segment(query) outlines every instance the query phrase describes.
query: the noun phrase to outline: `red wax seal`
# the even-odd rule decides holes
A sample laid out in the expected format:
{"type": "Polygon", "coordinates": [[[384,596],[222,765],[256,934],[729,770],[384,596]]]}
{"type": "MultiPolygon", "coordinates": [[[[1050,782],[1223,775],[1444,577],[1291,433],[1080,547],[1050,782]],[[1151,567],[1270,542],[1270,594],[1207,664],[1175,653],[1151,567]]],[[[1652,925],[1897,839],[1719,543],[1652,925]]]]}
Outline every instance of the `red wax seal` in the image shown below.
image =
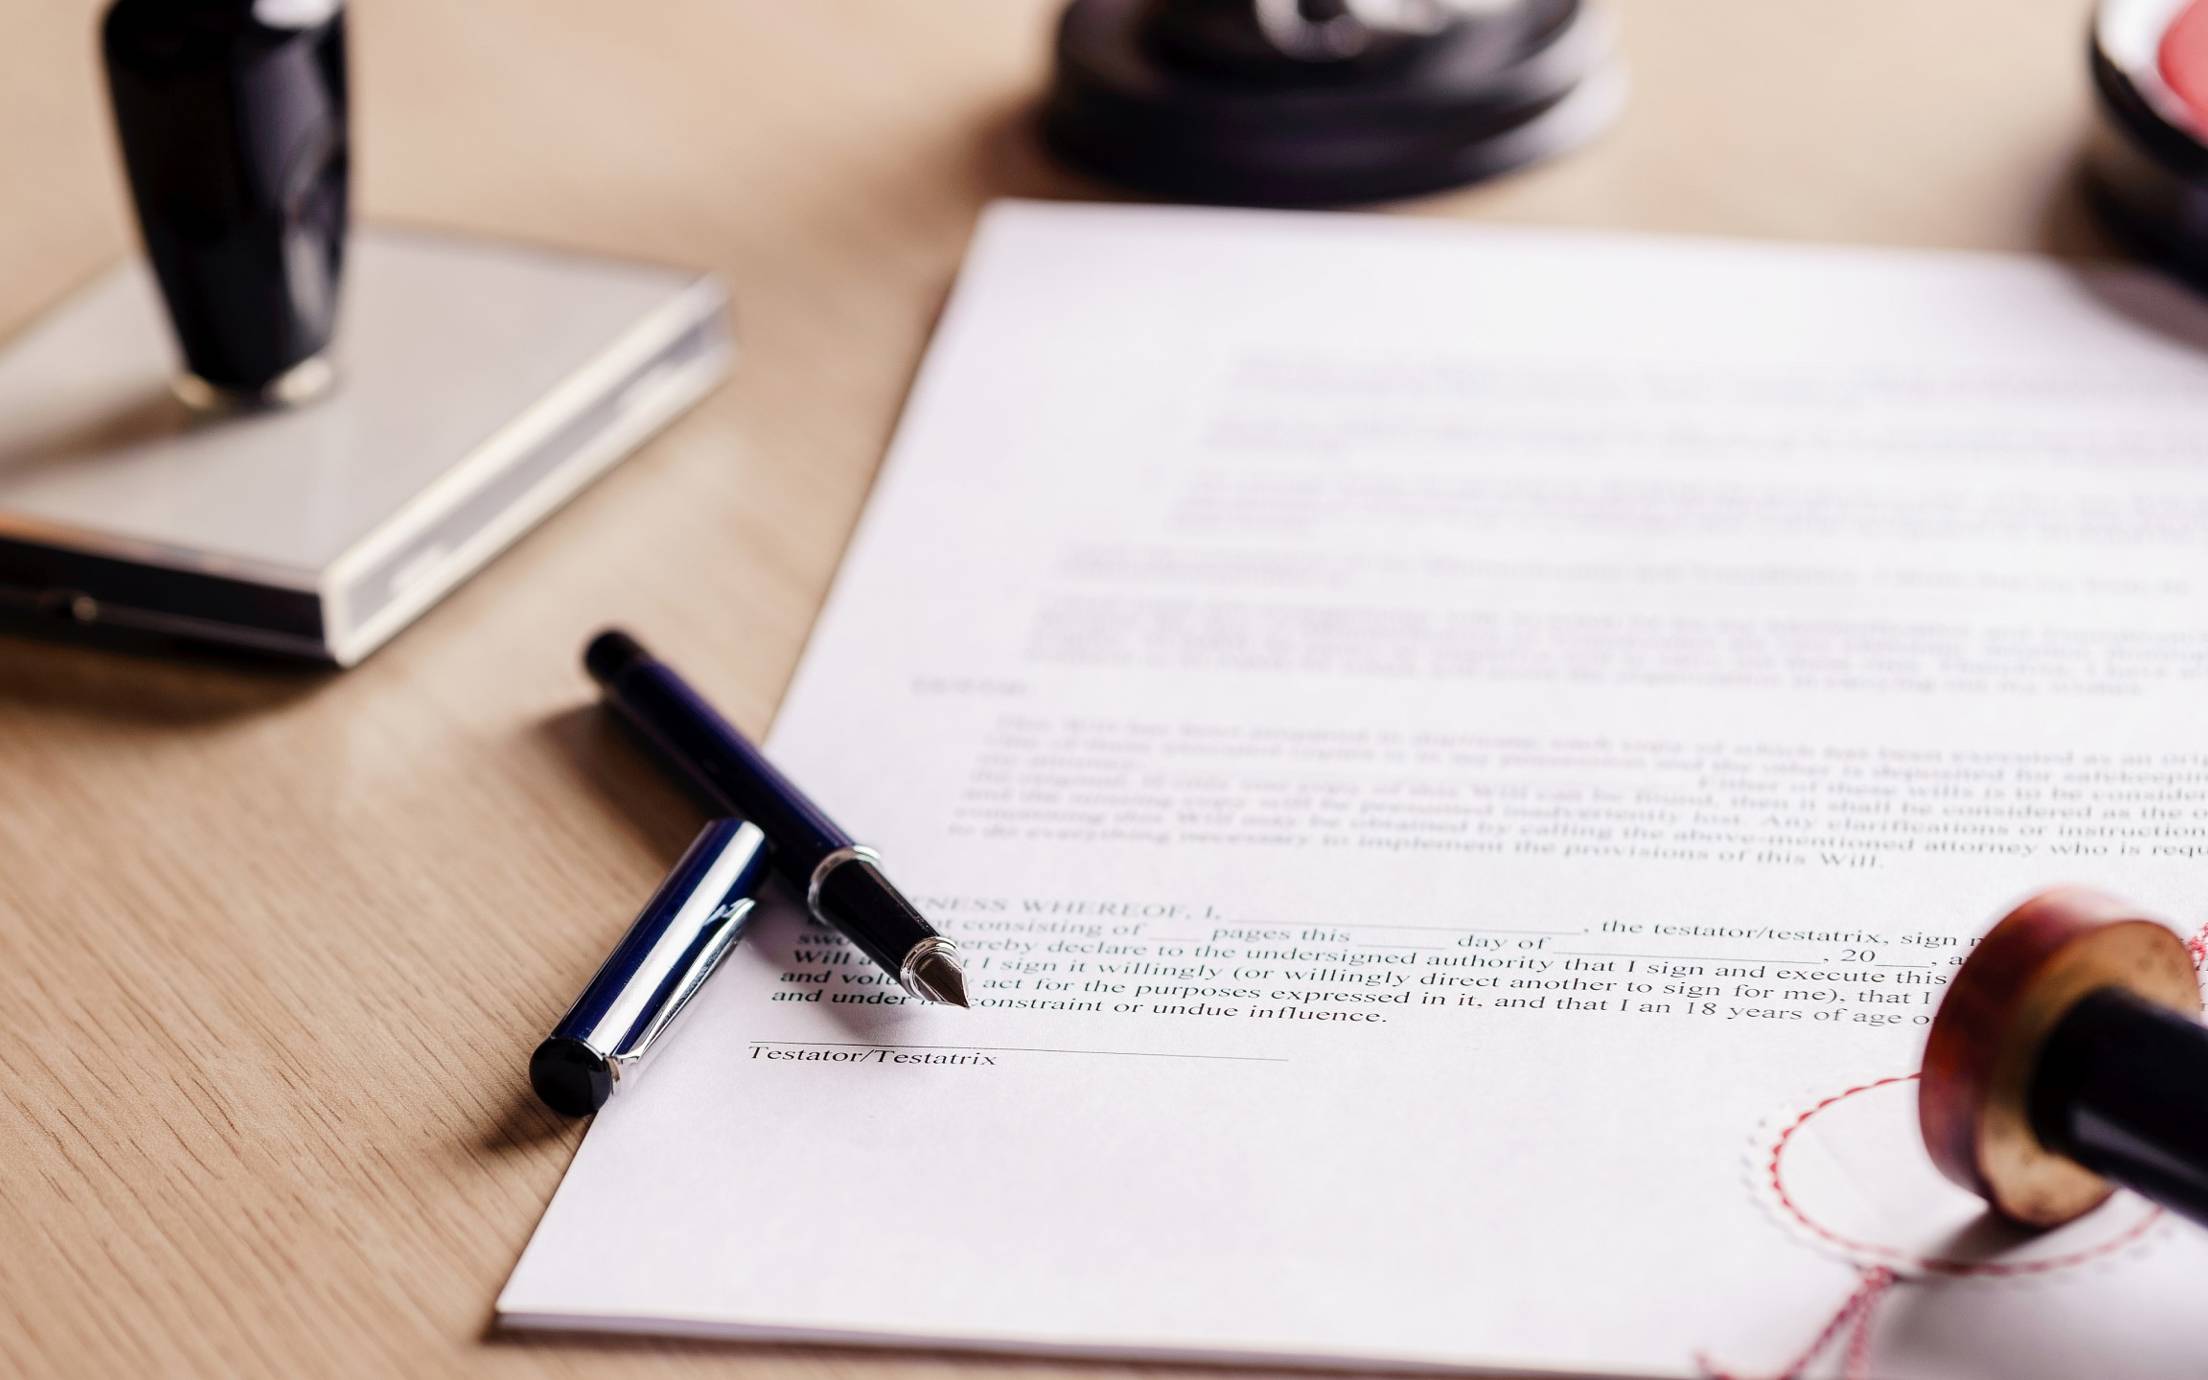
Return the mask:
{"type": "Polygon", "coordinates": [[[2208,130],[2208,0],[2192,0],[2180,12],[2164,34],[2157,55],[2158,70],[2164,82],[2183,104],[2197,129],[2208,130]]]}

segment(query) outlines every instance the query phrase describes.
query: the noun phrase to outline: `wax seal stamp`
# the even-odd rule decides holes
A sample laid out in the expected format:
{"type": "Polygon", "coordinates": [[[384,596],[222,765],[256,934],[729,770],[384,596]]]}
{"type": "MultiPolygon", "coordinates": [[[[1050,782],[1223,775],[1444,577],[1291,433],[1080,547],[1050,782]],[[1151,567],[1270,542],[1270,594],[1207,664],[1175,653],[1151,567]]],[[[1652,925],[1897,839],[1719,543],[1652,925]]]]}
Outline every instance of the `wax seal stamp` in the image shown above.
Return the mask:
{"type": "Polygon", "coordinates": [[[2117,899],[2082,887],[2061,887],[2034,895],[1991,929],[1956,975],[1929,1032],[1918,1101],[1924,1143],[1938,1169],[2016,1223],[2041,1229],[2068,1223],[2101,1204],[2119,1183],[2196,1220],[2208,1221],[2208,1119],[2198,1093],[2208,1069],[2208,1031],[2199,1024],[2202,1003],[2194,957],[2175,932],[2117,899]]]}

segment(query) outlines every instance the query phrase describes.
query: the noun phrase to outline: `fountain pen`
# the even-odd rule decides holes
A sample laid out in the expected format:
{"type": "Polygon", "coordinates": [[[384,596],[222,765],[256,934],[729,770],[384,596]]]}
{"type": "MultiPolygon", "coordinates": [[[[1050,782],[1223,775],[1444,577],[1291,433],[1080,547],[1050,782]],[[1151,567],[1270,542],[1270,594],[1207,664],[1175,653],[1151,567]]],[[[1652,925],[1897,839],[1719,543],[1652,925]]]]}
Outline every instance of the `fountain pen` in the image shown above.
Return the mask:
{"type": "Polygon", "coordinates": [[[756,823],[772,847],[773,867],[804,899],[813,918],[838,930],[920,1001],[968,1007],[963,968],[955,944],[936,930],[886,876],[879,854],[853,840],[675,672],[624,631],[601,631],[587,646],[583,662],[613,708],[718,809],[756,823]]]}

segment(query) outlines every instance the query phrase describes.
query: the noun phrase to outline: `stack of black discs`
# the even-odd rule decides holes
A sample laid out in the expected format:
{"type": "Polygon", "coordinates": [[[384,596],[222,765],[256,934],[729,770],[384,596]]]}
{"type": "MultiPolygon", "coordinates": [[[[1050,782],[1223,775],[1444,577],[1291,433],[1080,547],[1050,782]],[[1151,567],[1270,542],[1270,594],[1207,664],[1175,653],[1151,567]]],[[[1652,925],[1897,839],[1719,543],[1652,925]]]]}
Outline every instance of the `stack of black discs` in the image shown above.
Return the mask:
{"type": "Polygon", "coordinates": [[[1045,138],[1061,159],[1106,179],[1170,198],[1226,204],[1315,205],[1367,202],[1437,190],[1519,167],[1579,145],[1609,123],[1623,102],[1624,81],[1607,12],[1588,0],[1436,0],[1392,6],[1349,0],[1072,0],[1060,24],[1053,84],[1042,115],[1045,138]],[[1365,23],[1362,15],[1423,10],[1425,21],[1409,28],[1365,23]]]}
{"type": "Polygon", "coordinates": [[[2208,150],[2199,113],[2170,80],[2171,67],[2185,58],[2171,49],[2174,28],[2189,7],[2185,0],[2103,0],[2095,17],[2092,72],[2100,112],[2087,159],[2087,172],[2097,199],[2125,235],[2154,256],[2197,281],[2208,282],[2208,150]]]}

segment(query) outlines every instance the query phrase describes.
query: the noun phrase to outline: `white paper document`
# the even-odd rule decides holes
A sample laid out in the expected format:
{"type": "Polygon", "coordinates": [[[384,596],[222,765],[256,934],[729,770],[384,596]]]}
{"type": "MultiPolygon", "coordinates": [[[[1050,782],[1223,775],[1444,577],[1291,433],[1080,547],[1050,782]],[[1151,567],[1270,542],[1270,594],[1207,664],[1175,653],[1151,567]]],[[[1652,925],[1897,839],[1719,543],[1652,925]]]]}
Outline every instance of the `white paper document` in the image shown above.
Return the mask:
{"type": "Polygon", "coordinates": [[[2208,915],[2208,310],[2150,275],[2004,257],[1652,239],[1374,218],[1008,204],[987,215],[832,598],[767,746],[962,946],[977,1009],[927,1009],[783,900],[696,1002],[648,1077],[602,1112],[498,1303],[506,1324],[1034,1351],[1652,1376],[2159,1377],[2208,1373],[2195,1329],[2208,1237],[2127,1195],[2047,1237],[2003,1232],[1924,1160],[1910,1079],[1943,984],[1973,937],[2026,892],[2063,880],[2116,890],[2188,933],[2208,915]]]}

